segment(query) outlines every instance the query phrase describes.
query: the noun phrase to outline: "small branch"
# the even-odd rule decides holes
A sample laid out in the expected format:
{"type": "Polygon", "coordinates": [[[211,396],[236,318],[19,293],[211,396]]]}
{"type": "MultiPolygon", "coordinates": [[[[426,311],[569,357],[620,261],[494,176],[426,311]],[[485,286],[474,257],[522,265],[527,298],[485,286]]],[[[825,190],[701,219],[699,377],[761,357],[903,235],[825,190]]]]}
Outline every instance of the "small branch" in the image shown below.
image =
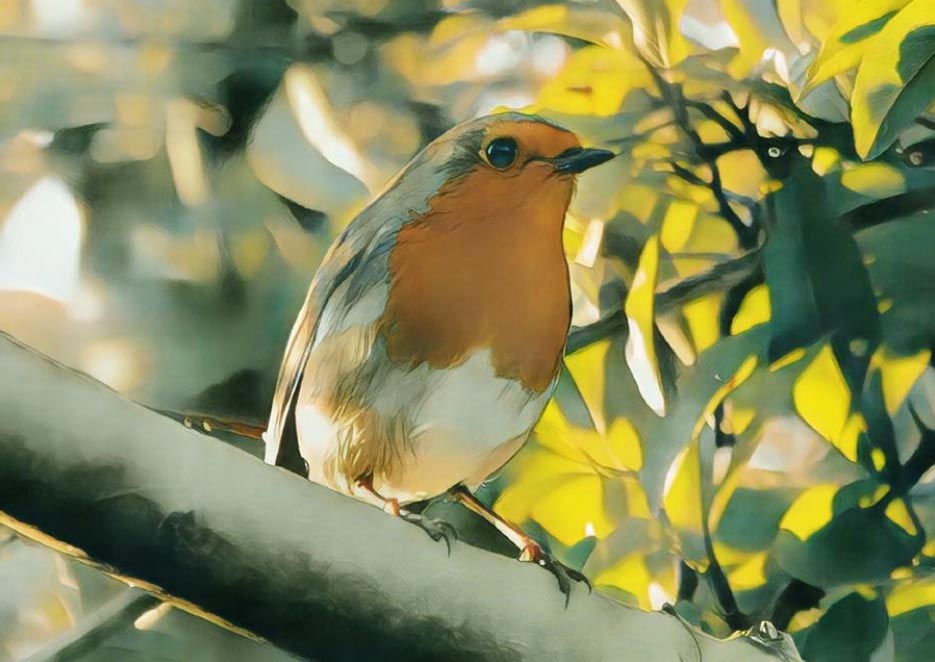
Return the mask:
{"type": "Polygon", "coordinates": [[[725,132],[730,140],[730,144],[739,145],[745,141],[745,137],[744,132],[733,123],[719,113],[708,103],[690,100],[685,100],[685,104],[690,108],[697,110],[704,116],[718,124],[725,132]]]}
{"type": "Polygon", "coordinates": [[[707,147],[690,120],[687,110],[687,102],[679,86],[666,81],[656,68],[649,62],[644,59],[644,64],[653,78],[660,93],[672,112],[676,123],[692,144],[698,157],[708,166],[711,172],[711,182],[705,184],[711,191],[718,205],[720,214],[731,226],[737,235],[741,248],[750,249],[757,244],[759,231],[757,227],[746,225],[732,207],[723,189],[722,179],[716,158],[707,152],[707,147]]]}
{"type": "MultiPolygon", "coordinates": [[[[702,297],[715,291],[728,289],[735,286],[751,276],[762,278],[762,259],[758,248],[717,265],[708,271],[682,280],[665,290],[656,293],[655,302],[657,313],[665,313],[689,301],[702,297]]],[[[592,343],[613,335],[626,332],[627,328],[626,316],[621,306],[618,310],[587,326],[573,328],[569,335],[565,353],[570,354],[592,343]]]]}
{"type": "Polygon", "coordinates": [[[908,407],[909,411],[917,428],[921,434],[919,445],[900,470],[899,491],[904,494],[914,487],[925,473],[935,465],[935,430],[928,428],[918,415],[916,410],[910,401],[908,407]]]}
{"type": "Polygon", "coordinates": [[[923,211],[935,211],[935,187],[928,187],[909,191],[905,193],[875,201],[852,210],[842,215],[842,222],[847,223],[854,232],[867,229],[923,211]]]}

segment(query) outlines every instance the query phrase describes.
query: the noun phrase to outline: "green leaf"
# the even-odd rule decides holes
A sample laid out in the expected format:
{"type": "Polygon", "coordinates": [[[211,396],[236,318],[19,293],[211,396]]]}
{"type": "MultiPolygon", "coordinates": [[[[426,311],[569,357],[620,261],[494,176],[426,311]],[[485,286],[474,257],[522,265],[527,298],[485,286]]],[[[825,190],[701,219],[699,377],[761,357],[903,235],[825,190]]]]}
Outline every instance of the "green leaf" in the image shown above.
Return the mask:
{"type": "Polygon", "coordinates": [[[935,101],[935,12],[930,0],[915,0],[894,16],[867,46],[873,57],[864,57],[859,67],[851,100],[853,126],[857,151],[864,158],[875,158],[888,148],[905,129],[935,101]]]}
{"type": "Polygon", "coordinates": [[[841,18],[834,26],[809,70],[808,82],[802,92],[803,96],[832,77],[854,68],[858,65],[865,51],[868,39],[879,32],[910,0],[863,0],[841,18]]]}
{"type": "Polygon", "coordinates": [[[800,648],[803,658],[813,662],[836,662],[844,660],[851,662],[870,662],[871,658],[887,637],[888,629],[888,619],[886,609],[881,598],[868,599],[857,593],[852,593],[834,604],[822,617],[815,626],[808,631],[800,648]]]}
{"type": "MultiPolygon", "coordinates": [[[[873,288],[854,237],[839,221],[839,212],[829,197],[826,184],[811,168],[807,162],[794,155],[789,174],[783,179],[783,186],[766,200],[772,228],[764,250],[766,278],[770,296],[771,322],[770,360],[775,361],[796,349],[810,345],[826,334],[834,334],[835,351],[855,339],[862,339],[871,352],[879,336],[879,322],[873,288]]],[[[859,366],[851,366],[844,355],[837,356],[848,383],[860,381],[859,366]]]]}

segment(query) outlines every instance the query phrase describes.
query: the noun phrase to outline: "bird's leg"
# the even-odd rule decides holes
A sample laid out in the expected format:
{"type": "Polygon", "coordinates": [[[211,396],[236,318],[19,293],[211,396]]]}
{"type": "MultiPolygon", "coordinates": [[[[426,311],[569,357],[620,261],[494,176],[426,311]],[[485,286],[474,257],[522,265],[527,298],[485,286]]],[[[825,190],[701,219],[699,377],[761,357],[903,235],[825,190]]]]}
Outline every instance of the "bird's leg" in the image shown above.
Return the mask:
{"type": "Polygon", "coordinates": [[[380,494],[375,488],[373,484],[373,474],[367,474],[359,478],[356,482],[357,485],[378,499],[382,505],[382,509],[389,514],[396,516],[401,516],[401,511],[398,500],[394,498],[387,498],[380,494]]]}
{"type": "Polygon", "coordinates": [[[557,579],[560,590],[565,596],[567,605],[570,593],[570,580],[579,581],[585,583],[590,591],[591,585],[587,577],[577,570],[568,567],[558,561],[533,539],[516,526],[505,520],[480,501],[463,484],[450,489],[450,493],[455,500],[491,524],[520,551],[519,561],[536,563],[549,570],[557,579]]]}
{"type": "Polygon", "coordinates": [[[373,474],[367,474],[356,481],[357,485],[375,497],[381,502],[383,511],[389,514],[403,519],[420,527],[435,541],[444,540],[450,554],[452,540],[457,538],[457,534],[453,526],[443,521],[424,517],[420,514],[411,512],[400,507],[398,499],[385,497],[378,492],[373,485],[373,474]]]}

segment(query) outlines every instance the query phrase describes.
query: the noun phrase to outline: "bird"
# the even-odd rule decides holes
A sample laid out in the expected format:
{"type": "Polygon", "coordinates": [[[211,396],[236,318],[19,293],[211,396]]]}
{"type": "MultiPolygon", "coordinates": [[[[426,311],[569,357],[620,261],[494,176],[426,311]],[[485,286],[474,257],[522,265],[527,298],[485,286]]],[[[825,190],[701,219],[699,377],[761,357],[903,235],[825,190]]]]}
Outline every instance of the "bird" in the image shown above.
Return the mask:
{"type": "Polygon", "coordinates": [[[569,272],[562,242],[564,219],[575,190],[576,175],[616,156],[612,151],[583,147],[576,134],[538,115],[506,112],[472,119],[454,127],[424,147],[336,237],[315,274],[286,344],[264,437],[266,461],[423,526],[436,540],[448,537],[450,526],[423,518],[405,506],[445,494],[493,524],[519,550],[519,559],[543,565],[555,574],[567,599],[569,578],[587,582],[583,574],[562,565],[521,529],[506,521],[474,496],[474,491],[520,449],[542,413],[558,382],[571,316],[569,272]]]}

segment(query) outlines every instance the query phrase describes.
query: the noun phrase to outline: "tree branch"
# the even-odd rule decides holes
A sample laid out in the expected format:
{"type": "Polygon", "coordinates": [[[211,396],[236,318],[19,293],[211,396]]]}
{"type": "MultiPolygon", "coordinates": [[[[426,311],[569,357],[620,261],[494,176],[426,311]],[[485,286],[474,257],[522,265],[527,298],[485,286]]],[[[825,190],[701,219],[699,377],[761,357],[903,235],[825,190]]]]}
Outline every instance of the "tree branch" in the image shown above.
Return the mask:
{"type": "MultiPolygon", "coordinates": [[[[726,261],[703,273],[682,280],[665,290],[656,293],[655,305],[658,312],[663,313],[687,302],[704,296],[714,291],[733,288],[747,279],[762,277],[762,258],[758,248],[737,257],[726,261]]],[[[566,347],[566,353],[570,354],[592,343],[615,334],[625,332],[627,328],[627,320],[622,305],[618,310],[587,326],[573,328],[569,335],[566,347]]]]}
{"type": "Polygon", "coordinates": [[[856,232],[912,215],[918,212],[928,210],[935,210],[935,187],[928,187],[908,191],[908,192],[878,200],[856,208],[842,215],[842,222],[848,224],[852,231],[856,232]]]}
{"type": "Polygon", "coordinates": [[[673,616],[630,609],[575,586],[568,610],[549,572],[459,543],[450,556],[416,527],[262,462],[128,401],[103,386],[1,336],[0,341],[0,492],[0,521],[29,536],[174,600],[186,609],[260,637],[304,657],[326,660],[516,660],[521,659],[652,660],[698,659],[699,648],[706,662],[799,660],[788,637],[771,638],[765,646],[756,633],[723,642],[690,630],[673,616]]]}

